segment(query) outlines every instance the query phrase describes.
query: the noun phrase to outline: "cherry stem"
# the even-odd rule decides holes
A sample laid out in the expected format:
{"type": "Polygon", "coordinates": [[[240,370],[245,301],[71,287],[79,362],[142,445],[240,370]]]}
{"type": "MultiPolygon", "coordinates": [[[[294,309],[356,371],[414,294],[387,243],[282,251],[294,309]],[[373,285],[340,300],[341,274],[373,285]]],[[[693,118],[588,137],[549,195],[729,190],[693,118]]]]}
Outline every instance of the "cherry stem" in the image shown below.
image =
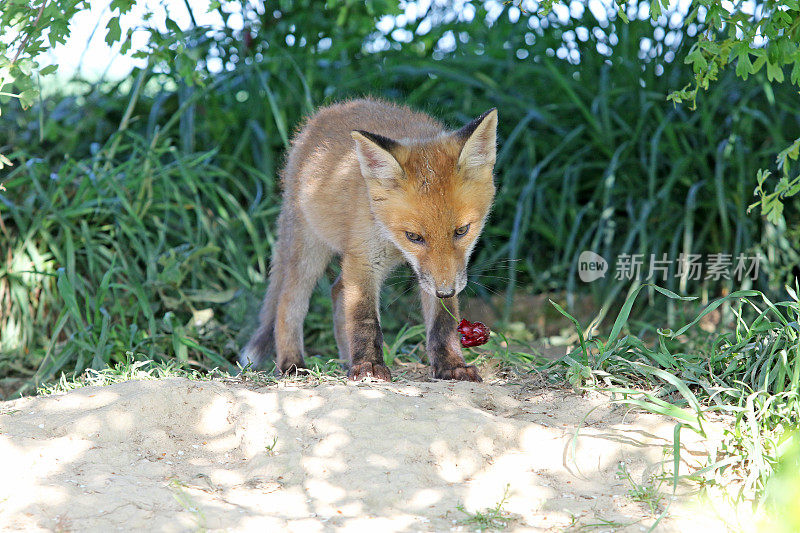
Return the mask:
{"type": "Polygon", "coordinates": [[[454,317],[454,320],[459,321],[447,307],[443,300],[444,299],[439,298],[440,302],[442,306],[453,319],[454,317]]]}

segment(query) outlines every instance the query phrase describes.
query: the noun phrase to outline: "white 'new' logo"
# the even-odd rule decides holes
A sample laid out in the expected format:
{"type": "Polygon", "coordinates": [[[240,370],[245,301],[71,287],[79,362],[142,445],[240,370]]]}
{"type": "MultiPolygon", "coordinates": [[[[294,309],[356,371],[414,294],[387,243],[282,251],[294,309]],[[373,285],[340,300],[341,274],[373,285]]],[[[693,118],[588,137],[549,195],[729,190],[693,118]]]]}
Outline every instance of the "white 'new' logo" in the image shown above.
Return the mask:
{"type": "Polygon", "coordinates": [[[608,269],[608,262],[601,256],[592,251],[583,251],[579,257],[578,273],[581,280],[588,283],[604,277],[608,269]]]}

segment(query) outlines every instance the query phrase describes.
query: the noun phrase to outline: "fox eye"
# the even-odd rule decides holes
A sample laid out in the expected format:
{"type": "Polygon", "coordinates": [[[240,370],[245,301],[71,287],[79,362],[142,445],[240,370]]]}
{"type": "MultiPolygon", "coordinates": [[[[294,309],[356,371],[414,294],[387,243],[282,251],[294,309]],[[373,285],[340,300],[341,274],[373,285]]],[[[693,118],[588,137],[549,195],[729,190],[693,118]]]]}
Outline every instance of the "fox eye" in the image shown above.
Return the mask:
{"type": "Polygon", "coordinates": [[[405,234],[408,239],[412,242],[417,243],[423,243],[424,241],[423,237],[421,235],[411,232],[406,231],[405,234]]]}
{"type": "Polygon", "coordinates": [[[456,237],[461,237],[465,235],[469,230],[470,226],[470,224],[466,224],[466,225],[460,227],[456,229],[454,233],[456,237]]]}

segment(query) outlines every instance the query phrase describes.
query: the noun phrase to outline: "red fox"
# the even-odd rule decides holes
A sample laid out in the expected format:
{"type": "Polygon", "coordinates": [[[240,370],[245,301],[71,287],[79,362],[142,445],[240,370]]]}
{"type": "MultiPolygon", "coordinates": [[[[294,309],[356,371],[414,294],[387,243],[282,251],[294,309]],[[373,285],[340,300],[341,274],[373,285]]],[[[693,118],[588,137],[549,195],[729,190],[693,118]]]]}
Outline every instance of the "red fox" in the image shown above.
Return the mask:
{"type": "Polygon", "coordinates": [[[334,332],[341,360],[349,362],[348,378],[358,380],[368,377],[389,382],[392,378],[382,356],[383,339],[379,319],[379,291],[389,272],[403,260],[409,262],[419,282],[427,339],[426,350],[435,378],[482,381],[474,366],[465,365],[453,316],[458,316],[457,294],[467,285],[467,262],[481,232],[494,197],[493,169],[496,157],[497,109],[489,110],[459,130],[447,131],[442,124],[425,114],[375,99],[359,99],[324,107],[310,117],[293,140],[282,176],[284,191],[268,287],[260,314],[260,326],[240,354],[240,363],[258,365],[274,353],[278,369],[284,373],[304,367],[303,325],[312,289],[334,255],[341,256],[341,273],[332,286],[334,332]]]}

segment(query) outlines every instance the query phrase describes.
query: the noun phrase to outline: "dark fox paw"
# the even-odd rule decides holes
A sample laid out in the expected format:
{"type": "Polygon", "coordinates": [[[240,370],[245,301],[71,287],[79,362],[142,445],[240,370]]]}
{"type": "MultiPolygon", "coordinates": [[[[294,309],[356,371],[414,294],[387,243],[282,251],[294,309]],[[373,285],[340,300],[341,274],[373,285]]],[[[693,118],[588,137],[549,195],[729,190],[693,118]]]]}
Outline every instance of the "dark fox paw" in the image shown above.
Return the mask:
{"type": "Polygon", "coordinates": [[[286,362],[278,364],[277,368],[279,375],[286,377],[296,376],[302,372],[300,371],[307,368],[303,361],[297,362],[286,362]]]}
{"type": "Polygon", "coordinates": [[[477,382],[483,382],[475,366],[470,365],[467,366],[434,370],[434,378],[438,379],[453,380],[477,382]]]}
{"type": "Polygon", "coordinates": [[[352,366],[348,372],[348,379],[355,381],[359,381],[366,378],[371,378],[376,380],[391,382],[391,375],[389,370],[385,365],[369,362],[363,362],[352,366]]]}

